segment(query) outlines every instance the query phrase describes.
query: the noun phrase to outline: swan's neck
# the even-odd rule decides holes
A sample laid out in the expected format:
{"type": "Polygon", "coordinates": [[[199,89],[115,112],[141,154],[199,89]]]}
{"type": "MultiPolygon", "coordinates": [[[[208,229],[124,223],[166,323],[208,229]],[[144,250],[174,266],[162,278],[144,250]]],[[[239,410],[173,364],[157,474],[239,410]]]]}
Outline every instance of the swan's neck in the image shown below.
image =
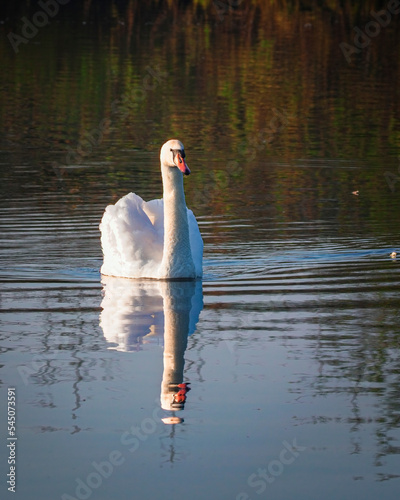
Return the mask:
{"type": "Polygon", "coordinates": [[[163,191],[164,207],[164,241],[163,256],[160,273],[162,278],[195,278],[195,270],[190,245],[187,212],[183,184],[183,177],[178,168],[162,166],[163,191]]]}

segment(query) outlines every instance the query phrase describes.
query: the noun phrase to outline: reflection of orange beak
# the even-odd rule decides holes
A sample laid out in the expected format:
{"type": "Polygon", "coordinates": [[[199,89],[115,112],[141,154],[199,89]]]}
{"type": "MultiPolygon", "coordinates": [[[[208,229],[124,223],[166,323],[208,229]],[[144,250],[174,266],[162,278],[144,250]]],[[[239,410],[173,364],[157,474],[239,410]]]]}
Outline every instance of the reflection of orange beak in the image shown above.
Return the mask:
{"type": "Polygon", "coordinates": [[[185,391],[181,390],[174,396],[174,401],[178,403],[184,403],[186,400],[185,391]]]}
{"type": "Polygon", "coordinates": [[[178,386],[180,389],[174,396],[174,402],[179,403],[184,403],[186,400],[186,393],[190,391],[190,387],[185,383],[181,383],[183,384],[178,384],[178,386]]]}
{"type": "Polygon", "coordinates": [[[177,165],[178,167],[184,175],[188,175],[191,173],[185,161],[182,157],[180,153],[177,153],[176,156],[177,165]]]}
{"type": "Polygon", "coordinates": [[[181,389],[186,389],[188,393],[189,390],[190,391],[189,383],[184,383],[176,385],[181,389]]]}

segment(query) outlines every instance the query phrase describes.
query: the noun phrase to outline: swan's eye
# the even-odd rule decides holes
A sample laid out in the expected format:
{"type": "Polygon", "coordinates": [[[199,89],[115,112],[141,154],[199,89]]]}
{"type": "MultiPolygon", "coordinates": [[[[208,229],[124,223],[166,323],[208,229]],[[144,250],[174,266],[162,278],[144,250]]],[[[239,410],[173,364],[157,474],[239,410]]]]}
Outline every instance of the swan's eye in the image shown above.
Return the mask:
{"type": "Polygon", "coordinates": [[[184,150],[176,149],[170,149],[170,150],[173,154],[173,159],[175,162],[175,158],[178,153],[180,154],[183,159],[185,158],[185,154],[184,150]]]}

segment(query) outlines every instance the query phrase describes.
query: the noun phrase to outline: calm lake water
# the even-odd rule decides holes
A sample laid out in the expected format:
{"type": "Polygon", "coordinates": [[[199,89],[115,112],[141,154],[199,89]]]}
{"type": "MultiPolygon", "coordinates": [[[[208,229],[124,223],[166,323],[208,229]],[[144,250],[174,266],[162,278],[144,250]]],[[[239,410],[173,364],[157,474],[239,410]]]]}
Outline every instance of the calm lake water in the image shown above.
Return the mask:
{"type": "MultiPolygon", "coordinates": [[[[1,496],[6,498],[8,473],[7,388],[16,388],[16,498],[27,499],[221,499],[397,499],[400,485],[400,413],[399,260],[389,255],[400,250],[400,97],[399,30],[395,20],[348,62],[338,44],[353,41],[352,19],[319,12],[251,11],[241,29],[218,10],[194,21],[191,10],[157,12],[145,22],[114,8],[106,21],[90,10],[79,15],[66,4],[52,21],[14,52],[7,33],[21,33],[21,17],[2,18],[0,109],[0,268],[0,378],[1,496]],[[196,214],[205,245],[203,282],[162,284],[100,277],[102,259],[98,227],[104,208],[132,190],[147,200],[162,196],[158,148],[172,136],[183,141],[192,175],[185,179],[187,204],[196,214]],[[178,383],[191,384],[182,409],[171,408],[171,390],[178,383]]],[[[370,18],[368,13],[356,24],[362,29],[370,18]]]]}

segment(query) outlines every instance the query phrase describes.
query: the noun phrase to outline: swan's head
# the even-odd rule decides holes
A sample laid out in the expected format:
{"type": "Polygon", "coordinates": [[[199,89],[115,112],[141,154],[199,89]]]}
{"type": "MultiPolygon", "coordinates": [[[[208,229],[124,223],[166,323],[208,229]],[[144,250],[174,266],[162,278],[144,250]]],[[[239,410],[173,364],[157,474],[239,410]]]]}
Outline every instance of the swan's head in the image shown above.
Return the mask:
{"type": "Polygon", "coordinates": [[[183,144],[177,140],[168,140],[162,147],[160,153],[160,160],[162,166],[172,167],[176,167],[185,175],[189,175],[190,171],[185,161],[185,153],[183,144]]]}

